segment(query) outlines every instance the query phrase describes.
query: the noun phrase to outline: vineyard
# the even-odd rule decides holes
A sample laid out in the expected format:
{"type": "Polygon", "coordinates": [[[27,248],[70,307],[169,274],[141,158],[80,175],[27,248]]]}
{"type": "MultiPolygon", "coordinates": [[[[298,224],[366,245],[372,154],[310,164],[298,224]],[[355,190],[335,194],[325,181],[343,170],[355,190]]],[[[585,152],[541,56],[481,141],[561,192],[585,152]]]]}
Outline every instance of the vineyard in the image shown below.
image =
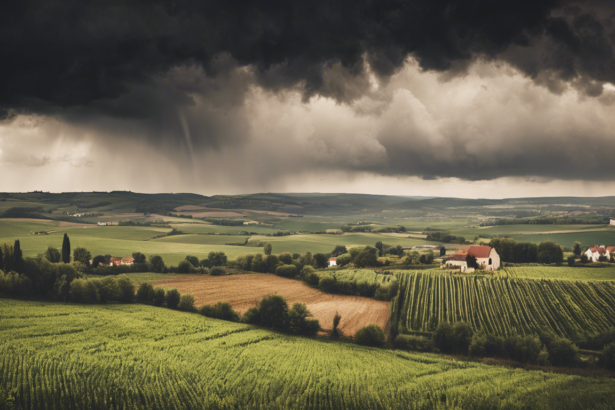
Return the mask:
{"type": "Polygon", "coordinates": [[[615,325],[615,282],[519,279],[502,277],[457,276],[434,273],[399,273],[399,294],[391,303],[391,328],[399,332],[412,331],[431,331],[441,322],[465,321],[475,329],[500,336],[535,334],[541,331],[550,331],[573,340],[581,340],[615,325]]]}
{"type": "Polygon", "coordinates": [[[245,325],[219,321],[197,315],[140,305],[85,306],[0,300],[0,408],[47,409],[300,409],[528,409],[611,409],[615,407],[615,380],[586,378],[532,371],[522,371],[468,362],[456,362],[433,355],[365,348],[353,345],[286,336],[245,325]]]}
{"type": "Polygon", "coordinates": [[[503,274],[509,277],[514,278],[541,279],[555,279],[578,280],[615,280],[615,266],[611,265],[606,267],[571,267],[563,266],[559,267],[551,266],[510,267],[503,270],[503,274]]]}

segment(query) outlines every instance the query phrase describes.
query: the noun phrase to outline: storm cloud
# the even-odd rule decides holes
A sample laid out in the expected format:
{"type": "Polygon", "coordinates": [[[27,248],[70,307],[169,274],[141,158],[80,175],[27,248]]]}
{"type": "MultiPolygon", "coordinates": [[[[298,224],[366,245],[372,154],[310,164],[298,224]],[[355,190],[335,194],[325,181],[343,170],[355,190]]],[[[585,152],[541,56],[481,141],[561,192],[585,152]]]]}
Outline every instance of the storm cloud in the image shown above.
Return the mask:
{"type": "Polygon", "coordinates": [[[0,21],[0,165],[35,180],[42,169],[79,168],[84,180],[95,181],[105,175],[123,185],[109,187],[139,190],[126,175],[149,172],[148,189],[211,192],[230,185],[240,190],[285,190],[296,180],[311,186],[317,180],[330,187],[336,181],[368,177],[438,179],[482,181],[506,178],[612,181],[615,175],[612,154],[615,141],[615,7],[607,1],[335,1],[197,2],[185,0],[135,1],[24,0],[6,3],[0,21]]]}

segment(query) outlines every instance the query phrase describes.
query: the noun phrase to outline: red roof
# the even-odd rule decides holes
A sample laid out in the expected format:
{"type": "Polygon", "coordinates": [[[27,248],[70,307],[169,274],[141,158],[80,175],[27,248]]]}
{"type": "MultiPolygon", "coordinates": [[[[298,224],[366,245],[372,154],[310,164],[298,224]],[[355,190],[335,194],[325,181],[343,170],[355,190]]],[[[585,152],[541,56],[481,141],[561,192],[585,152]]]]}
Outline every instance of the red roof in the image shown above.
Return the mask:
{"type": "Polygon", "coordinates": [[[453,254],[448,260],[460,261],[464,261],[466,260],[467,254],[463,253],[455,253],[457,254],[453,254]]]}
{"type": "Polygon", "coordinates": [[[111,257],[109,261],[112,262],[117,262],[115,261],[121,262],[122,258],[118,257],[111,257]]]}
{"type": "Polygon", "coordinates": [[[592,247],[588,249],[593,253],[599,252],[597,253],[600,255],[601,255],[605,254],[607,249],[605,247],[593,246],[592,247]]]}
{"type": "Polygon", "coordinates": [[[121,262],[128,263],[134,262],[134,258],[130,257],[123,257],[121,262]]]}
{"type": "Polygon", "coordinates": [[[458,250],[453,256],[453,260],[466,260],[467,255],[473,256],[477,258],[488,258],[492,248],[488,246],[470,246],[469,248],[458,250]]]}
{"type": "Polygon", "coordinates": [[[337,258],[330,258],[329,261],[337,261],[337,258]]]}
{"type": "Polygon", "coordinates": [[[606,248],[609,252],[610,253],[614,253],[615,251],[615,246],[607,246],[606,248]]]}

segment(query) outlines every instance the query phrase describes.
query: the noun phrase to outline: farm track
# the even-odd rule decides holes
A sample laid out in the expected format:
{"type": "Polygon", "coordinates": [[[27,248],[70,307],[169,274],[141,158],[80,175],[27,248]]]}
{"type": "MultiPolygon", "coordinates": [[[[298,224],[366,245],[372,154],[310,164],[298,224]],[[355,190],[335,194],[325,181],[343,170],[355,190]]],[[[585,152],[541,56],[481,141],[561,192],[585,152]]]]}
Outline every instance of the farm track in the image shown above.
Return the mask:
{"type": "Polygon", "coordinates": [[[385,329],[388,323],[389,315],[389,303],[368,298],[362,297],[328,294],[308,286],[302,282],[283,278],[269,274],[247,274],[243,275],[218,276],[200,275],[185,275],[153,282],[152,285],[167,288],[175,288],[183,294],[187,293],[195,295],[195,305],[199,306],[221,302],[229,302],[237,312],[243,313],[258,303],[265,296],[276,294],[284,296],[290,306],[295,303],[304,303],[325,330],[331,330],[334,315],[337,311],[342,317],[339,327],[344,335],[354,335],[361,327],[371,324],[375,324],[385,329]]]}

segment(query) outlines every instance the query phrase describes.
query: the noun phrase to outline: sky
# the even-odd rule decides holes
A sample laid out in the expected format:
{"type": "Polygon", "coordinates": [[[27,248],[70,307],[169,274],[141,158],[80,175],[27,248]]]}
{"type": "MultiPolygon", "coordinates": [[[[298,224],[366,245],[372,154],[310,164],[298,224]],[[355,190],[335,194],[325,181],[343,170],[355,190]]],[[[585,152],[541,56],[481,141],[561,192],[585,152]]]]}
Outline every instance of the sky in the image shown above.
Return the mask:
{"type": "Polygon", "coordinates": [[[0,17],[0,169],[0,191],[81,191],[192,192],[206,195],[269,192],[345,192],[374,194],[494,198],[534,196],[615,196],[615,4],[611,1],[369,1],[258,1],[26,0],[7,3],[0,17]]]}

